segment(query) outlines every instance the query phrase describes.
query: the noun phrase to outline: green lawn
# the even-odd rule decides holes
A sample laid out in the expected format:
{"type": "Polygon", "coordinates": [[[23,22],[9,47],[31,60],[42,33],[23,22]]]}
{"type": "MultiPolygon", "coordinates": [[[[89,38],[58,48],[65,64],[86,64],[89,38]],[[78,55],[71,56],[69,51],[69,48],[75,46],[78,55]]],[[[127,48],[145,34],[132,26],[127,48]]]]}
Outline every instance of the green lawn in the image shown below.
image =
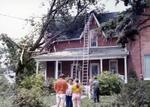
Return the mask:
{"type": "MultiPolygon", "coordinates": [[[[100,99],[101,102],[96,104],[93,102],[94,101],[87,98],[82,99],[81,103],[81,107],[117,107],[117,105],[115,105],[116,97],[117,96],[101,96],[100,99]]],[[[42,100],[44,103],[45,104],[50,107],[51,107],[51,106],[56,104],[55,96],[53,95],[49,95],[51,96],[46,96],[42,97],[42,100]]]]}
{"type": "Polygon", "coordinates": [[[44,104],[49,107],[50,107],[56,104],[56,102],[55,95],[50,95],[48,96],[43,96],[41,99],[44,104]]]}
{"type": "MultiPolygon", "coordinates": [[[[117,105],[114,105],[114,103],[116,99],[116,97],[114,96],[101,96],[100,99],[100,103],[95,104],[92,100],[90,100],[87,98],[82,99],[81,103],[81,107],[117,107],[117,105]]],[[[50,96],[45,96],[41,97],[41,99],[44,103],[45,104],[49,107],[51,107],[51,106],[56,104],[55,95],[48,95],[50,96]]],[[[12,106],[12,101],[13,101],[11,97],[7,98],[5,98],[1,96],[0,97],[0,107],[12,107],[11,104],[12,106]]]]}
{"type": "MultiPolygon", "coordinates": [[[[95,103],[91,100],[87,99],[89,98],[84,98],[81,103],[81,107],[117,107],[116,103],[115,105],[116,97],[117,96],[101,96],[100,99],[100,103],[95,103]]],[[[119,105],[119,107],[120,107],[120,106],[119,105]]]]}

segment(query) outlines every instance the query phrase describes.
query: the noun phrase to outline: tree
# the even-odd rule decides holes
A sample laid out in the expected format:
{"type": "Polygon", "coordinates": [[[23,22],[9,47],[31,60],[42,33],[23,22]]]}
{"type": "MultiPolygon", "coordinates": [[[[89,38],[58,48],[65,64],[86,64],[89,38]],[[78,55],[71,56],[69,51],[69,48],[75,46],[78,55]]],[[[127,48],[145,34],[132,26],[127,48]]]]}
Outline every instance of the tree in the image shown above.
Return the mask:
{"type": "Polygon", "coordinates": [[[110,21],[105,23],[101,29],[105,31],[108,38],[108,39],[115,35],[119,35],[118,42],[119,43],[123,46],[121,47],[125,47],[125,43],[126,44],[131,41],[131,42],[135,40],[137,35],[139,34],[139,32],[148,27],[150,27],[150,25],[144,25],[146,22],[150,20],[150,14],[145,13],[144,10],[144,9],[149,8],[150,4],[149,0],[115,0],[117,1],[116,4],[121,1],[123,1],[125,5],[126,6],[130,5],[132,7],[127,10],[119,14],[118,17],[113,20],[110,21]]]}

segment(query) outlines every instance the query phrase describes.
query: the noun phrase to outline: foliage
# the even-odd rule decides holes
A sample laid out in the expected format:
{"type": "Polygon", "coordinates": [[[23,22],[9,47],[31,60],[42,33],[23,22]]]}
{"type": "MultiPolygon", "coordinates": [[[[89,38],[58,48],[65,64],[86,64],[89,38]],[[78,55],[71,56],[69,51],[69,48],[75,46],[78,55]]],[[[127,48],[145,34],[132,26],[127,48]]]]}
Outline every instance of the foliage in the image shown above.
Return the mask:
{"type": "Polygon", "coordinates": [[[127,10],[121,13],[114,19],[110,21],[105,23],[102,28],[105,32],[108,39],[114,36],[118,36],[118,40],[117,43],[122,45],[124,48],[127,43],[135,41],[137,39],[136,36],[139,35],[139,32],[144,29],[150,26],[148,25],[143,27],[139,26],[143,24],[148,21],[145,20],[149,20],[149,14],[144,12],[144,9],[148,7],[149,7],[149,0],[116,0],[118,4],[119,1],[123,1],[125,6],[131,5],[129,6],[131,7],[127,10]],[[146,18],[142,20],[140,20],[142,15],[143,16],[146,18]]]}
{"type": "Polygon", "coordinates": [[[42,101],[40,101],[39,96],[38,97],[36,91],[38,91],[33,89],[33,88],[30,90],[22,88],[23,89],[20,89],[13,103],[15,107],[45,107],[42,101]]]}
{"type": "Polygon", "coordinates": [[[6,96],[10,96],[14,94],[15,89],[14,85],[16,84],[12,84],[8,83],[8,82],[4,76],[5,75],[1,75],[0,73],[0,95],[6,97],[6,96]]]}
{"type": "Polygon", "coordinates": [[[20,83],[19,88],[25,88],[23,89],[33,90],[31,89],[35,90],[36,93],[34,94],[38,93],[36,94],[40,94],[42,92],[44,80],[43,76],[40,74],[36,75],[33,75],[25,77],[23,81],[20,83]]]}
{"type": "Polygon", "coordinates": [[[138,81],[135,79],[131,79],[133,80],[128,81],[128,84],[125,84],[122,89],[120,95],[118,97],[118,103],[120,103],[125,106],[130,107],[144,107],[144,105],[146,105],[150,106],[150,81],[138,81]]]}
{"type": "Polygon", "coordinates": [[[16,76],[17,84],[19,80],[23,79],[24,76],[30,75],[34,73],[35,69],[35,62],[31,56],[30,52],[28,52],[29,48],[31,48],[33,44],[33,39],[35,38],[27,36],[26,36],[20,40],[21,41],[16,42],[9,37],[8,38],[7,34],[1,34],[0,37],[0,41],[2,42],[3,46],[3,53],[5,56],[5,61],[3,62],[7,67],[9,69],[16,72],[16,74],[17,78],[16,76]]]}
{"type": "Polygon", "coordinates": [[[136,80],[138,80],[138,78],[135,70],[131,69],[130,69],[128,73],[128,79],[129,81],[133,79],[136,80]]]}
{"type": "Polygon", "coordinates": [[[3,63],[10,69],[13,70],[16,68],[19,58],[18,56],[20,56],[20,49],[19,45],[16,44],[12,39],[7,36],[7,34],[0,34],[0,40],[2,43],[3,47],[1,47],[2,51],[3,51],[2,54],[4,55],[5,53],[5,57],[6,57],[3,63]]]}
{"type": "Polygon", "coordinates": [[[45,84],[44,88],[46,89],[43,91],[47,92],[46,91],[48,92],[44,94],[49,94],[54,93],[54,82],[57,81],[53,78],[48,78],[46,83],[45,84]]]}
{"type": "Polygon", "coordinates": [[[25,77],[20,84],[17,90],[17,94],[15,99],[14,101],[14,105],[17,107],[43,107],[43,104],[40,100],[40,96],[42,96],[43,92],[43,85],[44,81],[43,76],[39,74],[40,75],[33,75],[25,77]]]}
{"type": "Polygon", "coordinates": [[[110,73],[111,72],[103,72],[99,77],[98,75],[98,79],[100,82],[100,94],[103,95],[109,95],[116,94],[120,93],[122,85],[122,81],[119,77],[118,75],[110,73]]]}

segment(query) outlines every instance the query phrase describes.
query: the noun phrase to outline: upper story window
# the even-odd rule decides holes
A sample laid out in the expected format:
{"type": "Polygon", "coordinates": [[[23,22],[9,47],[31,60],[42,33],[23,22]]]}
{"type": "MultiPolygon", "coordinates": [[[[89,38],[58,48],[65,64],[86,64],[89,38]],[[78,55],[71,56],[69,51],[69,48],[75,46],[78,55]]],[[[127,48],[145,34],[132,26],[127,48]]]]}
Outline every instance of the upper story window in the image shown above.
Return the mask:
{"type": "Polygon", "coordinates": [[[90,33],[90,46],[93,47],[97,47],[98,45],[98,38],[97,34],[95,30],[91,30],[90,33]]]}

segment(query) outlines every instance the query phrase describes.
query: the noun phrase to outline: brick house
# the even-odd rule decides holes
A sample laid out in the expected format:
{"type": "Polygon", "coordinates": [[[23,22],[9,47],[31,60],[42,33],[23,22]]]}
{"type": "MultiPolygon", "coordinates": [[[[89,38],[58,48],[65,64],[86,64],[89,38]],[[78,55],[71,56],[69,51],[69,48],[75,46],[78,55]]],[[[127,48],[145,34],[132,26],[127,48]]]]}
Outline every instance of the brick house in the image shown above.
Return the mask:
{"type": "MultiPolygon", "coordinates": [[[[149,37],[150,28],[147,28],[141,31],[135,42],[130,43],[129,42],[125,48],[123,48],[116,43],[118,42],[116,42],[118,38],[119,37],[115,36],[108,40],[105,36],[105,33],[101,30],[100,29],[102,21],[106,21],[110,19],[111,18],[115,18],[115,14],[114,16],[110,13],[106,14],[110,17],[104,18],[105,15],[101,15],[100,18],[96,17],[94,13],[91,13],[86,24],[84,29],[80,34],[78,38],[69,39],[65,40],[58,40],[54,42],[51,46],[52,51],[46,54],[38,55],[34,57],[37,63],[37,73],[39,70],[39,63],[41,63],[45,65],[44,69],[45,79],[52,77],[58,78],[59,73],[63,73],[67,76],[69,76],[73,78],[79,78],[79,80],[83,82],[87,82],[89,78],[90,78],[99,74],[104,71],[107,71],[119,74],[124,80],[126,84],[127,82],[128,74],[131,70],[135,71],[137,75],[140,79],[142,76],[144,80],[150,79],[150,41],[150,35],[149,37]],[[103,18],[106,20],[99,20],[103,18]]],[[[150,13],[150,9],[148,9],[144,12],[150,13]]],[[[144,24],[149,24],[150,22],[150,21],[148,21],[144,24]]]]}

